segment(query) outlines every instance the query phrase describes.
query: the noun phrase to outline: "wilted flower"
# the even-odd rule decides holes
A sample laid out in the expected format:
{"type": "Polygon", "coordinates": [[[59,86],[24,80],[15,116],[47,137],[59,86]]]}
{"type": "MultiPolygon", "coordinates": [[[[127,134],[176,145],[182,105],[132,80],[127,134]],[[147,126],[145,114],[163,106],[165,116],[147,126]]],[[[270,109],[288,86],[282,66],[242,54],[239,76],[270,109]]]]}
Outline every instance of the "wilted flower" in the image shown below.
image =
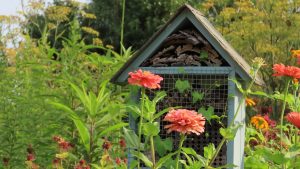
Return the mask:
{"type": "Polygon", "coordinates": [[[119,165],[123,162],[122,161],[118,156],[115,160],[116,164],[119,165]]]}
{"type": "Polygon", "coordinates": [[[300,113],[298,112],[291,112],[286,115],[286,120],[293,124],[295,126],[299,129],[300,127],[300,113]]]}
{"type": "Polygon", "coordinates": [[[103,149],[108,150],[110,149],[112,145],[111,142],[110,142],[107,140],[105,140],[102,146],[103,149]]]}
{"type": "Polygon", "coordinates": [[[150,89],[155,89],[160,88],[160,84],[159,83],[164,79],[158,75],[152,74],[151,72],[147,71],[142,71],[140,68],[138,71],[134,72],[130,72],[129,74],[130,78],[128,78],[128,83],[132,85],[135,85],[144,87],[150,89]]]}
{"type": "Polygon", "coordinates": [[[54,136],[53,139],[53,140],[57,142],[60,149],[60,150],[65,151],[67,151],[73,147],[73,146],[70,142],[66,141],[62,138],[58,136],[54,136]]]}
{"type": "Polygon", "coordinates": [[[2,162],[3,160],[3,165],[6,166],[8,166],[9,162],[9,158],[5,157],[3,157],[2,162]]]}
{"type": "Polygon", "coordinates": [[[175,110],[173,109],[169,111],[169,113],[165,116],[166,117],[162,120],[170,122],[171,124],[165,126],[165,129],[166,127],[168,133],[175,131],[184,134],[189,134],[194,133],[198,135],[199,135],[204,132],[205,127],[205,118],[200,114],[199,114],[195,111],[184,109],[179,109],[175,110]]]}
{"type": "Polygon", "coordinates": [[[75,165],[74,169],[90,169],[90,167],[86,162],[86,161],[82,159],[83,160],[80,160],[78,164],[75,165]]]}
{"type": "Polygon", "coordinates": [[[282,64],[275,64],[273,67],[274,72],[273,76],[287,76],[292,78],[296,78],[299,79],[300,77],[300,68],[292,66],[286,66],[282,64]]]}
{"type": "Polygon", "coordinates": [[[126,148],[126,143],[124,138],[121,138],[119,142],[120,147],[122,148],[126,148]]]}
{"type": "Polygon", "coordinates": [[[246,98],[245,100],[246,104],[246,106],[255,106],[256,104],[254,100],[250,98],[246,98]]]}
{"type": "Polygon", "coordinates": [[[268,123],[263,117],[256,115],[258,116],[253,116],[251,119],[250,123],[253,125],[258,129],[268,129],[269,127],[268,123]]]}

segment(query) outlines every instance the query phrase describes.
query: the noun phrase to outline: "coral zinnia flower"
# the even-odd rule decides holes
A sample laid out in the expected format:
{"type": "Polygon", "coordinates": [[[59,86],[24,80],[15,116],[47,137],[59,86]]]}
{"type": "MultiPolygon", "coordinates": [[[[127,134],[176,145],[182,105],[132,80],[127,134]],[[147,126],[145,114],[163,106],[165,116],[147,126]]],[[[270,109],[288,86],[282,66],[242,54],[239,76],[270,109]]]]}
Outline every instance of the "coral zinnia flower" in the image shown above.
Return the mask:
{"type": "Polygon", "coordinates": [[[299,79],[300,77],[300,68],[292,66],[286,66],[282,64],[275,64],[273,67],[274,72],[273,76],[286,76],[299,79]]]}
{"type": "Polygon", "coordinates": [[[250,123],[256,127],[258,129],[267,129],[269,128],[269,124],[268,123],[263,117],[259,116],[253,116],[251,119],[250,123]]]}
{"type": "Polygon", "coordinates": [[[165,130],[166,128],[168,133],[175,131],[184,134],[189,134],[194,133],[198,135],[199,135],[204,132],[205,119],[202,115],[197,113],[196,111],[184,109],[179,109],[175,110],[173,109],[169,111],[169,113],[165,116],[166,117],[162,120],[170,122],[171,124],[165,126],[165,130]]]}
{"type": "Polygon", "coordinates": [[[250,98],[246,98],[245,100],[246,104],[246,106],[255,106],[256,104],[254,100],[250,98]]]}
{"type": "Polygon", "coordinates": [[[290,113],[286,115],[286,117],[287,121],[288,121],[298,128],[300,128],[300,113],[296,112],[290,112],[290,113]]]}
{"type": "Polygon", "coordinates": [[[160,87],[159,83],[164,79],[158,75],[152,74],[151,72],[147,71],[142,71],[140,68],[139,70],[133,73],[134,72],[129,72],[130,78],[128,78],[128,83],[132,85],[135,85],[144,87],[150,89],[155,89],[160,88],[160,87]]]}

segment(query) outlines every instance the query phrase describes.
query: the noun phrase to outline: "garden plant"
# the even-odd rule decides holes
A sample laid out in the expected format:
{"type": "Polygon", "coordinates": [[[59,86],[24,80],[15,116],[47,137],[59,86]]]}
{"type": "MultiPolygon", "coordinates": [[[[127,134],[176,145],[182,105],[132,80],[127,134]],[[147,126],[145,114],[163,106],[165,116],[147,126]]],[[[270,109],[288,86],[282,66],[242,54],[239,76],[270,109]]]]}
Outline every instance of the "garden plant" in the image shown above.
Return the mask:
{"type": "MultiPolygon", "coordinates": [[[[142,24],[138,24],[142,19],[125,18],[126,0],[118,1],[117,6],[122,6],[120,24],[116,27],[109,28],[111,33],[120,37],[113,37],[98,30],[94,23],[100,23],[111,19],[111,14],[103,13],[94,15],[92,9],[98,9],[98,6],[93,8],[74,1],[65,1],[61,0],[47,6],[41,1],[31,1],[21,13],[23,17],[11,16],[0,16],[0,168],[9,169],[27,168],[32,169],[52,168],[57,169],[127,169],[148,167],[152,169],[167,168],[181,169],[218,168],[238,168],[237,164],[227,164],[223,166],[214,166],[213,164],[222,147],[233,140],[238,129],[242,126],[246,126],[244,154],[244,168],[251,169],[300,169],[300,130],[300,96],[299,92],[300,62],[299,38],[294,36],[299,35],[299,13],[294,9],[300,6],[300,1],[227,1],[223,3],[214,0],[196,1],[175,0],[173,4],[166,1],[157,0],[157,9],[167,18],[178,5],[189,2],[203,10],[208,17],[213,20],[219,29],[251,63],[251,75],[254,80],[258,76],[263,77],[266,86],[258,86],[252,81],[246,84],[236,79],[230,79],[243,96],[233,118],[228,125],[223,124],[219,131],[223,138],[219,144],[208,143],[200,154],[190,147],[183,146],[188,135],[205,135],[205,124],[215,121],[222,123],[222,117],[214,114],[214,108],[191,110],[181,106],[171,107],[158,111],[156,106],[167,97],[160,85],[164,80],[160,75],[139,69],[129,73],[128,85],[121,87],[108,82],[117,71],[134,53],[131,47],[126,48],[124,44],[139,45],[141,38],[132,38],[134,33],[130,32],[139,25],[144,25],[147,29],[147,35],[152,33],[152,26],[149,20],[157,26],[160,19],[152,18],[142,24]],[[162,129],[169,133],[178,133],[180,140],[178,146],[173,146],[175,140],[159,137],[162,129]],[[233,123],[244,103],[247,105],[245,123],[233,123]],[[128,120],[131,115],[137,122],[137,126],[130,126],[128,120]],[[130,95],[134,92],[138,93],[139,99],[134,101],[130,95]],[[256,23],[261,29],[254,30],[250,23],[256,23]],[[160,120],[167,124],[161,129],[160,120]],[[97,19],[96,15],[110,17],[97,19]],[[285,21],[285,25],[281,24],[281,16],[285,21]],[[277,29],[273,29],[272,25],[277,25],[277,29]],[[125,24],[127,19],[134,19],[125,24]],[[285,28],[290,28],[291,34],[285,28]],[[267,44],[263,50],[262,44],[267,44]],[[254,15],[246,11],[253,11],[254,15]],[[154,98],[148,94],[154,94],[154,98]],[[235,14],[237,8],[239,13],[235,14]]],[[[178,79],[174,90],[183,93],[187,91],[192,92],[193,102],[197,102],[205,96],[201,93],[193,92],[188,81],[178,79]]],[[[155,8],[146,0],[143,5],[147,10],[155,8]]],[[[132,8],[138,8],[140,4],[136,3],[132,8]]],[[[135,17],[131,10],[128,15],[135,17]]],[[[101,2],[111,4],[110,0],[101,2]]],[[[94,5],[100,2],[94,1],[94,5]]]]}

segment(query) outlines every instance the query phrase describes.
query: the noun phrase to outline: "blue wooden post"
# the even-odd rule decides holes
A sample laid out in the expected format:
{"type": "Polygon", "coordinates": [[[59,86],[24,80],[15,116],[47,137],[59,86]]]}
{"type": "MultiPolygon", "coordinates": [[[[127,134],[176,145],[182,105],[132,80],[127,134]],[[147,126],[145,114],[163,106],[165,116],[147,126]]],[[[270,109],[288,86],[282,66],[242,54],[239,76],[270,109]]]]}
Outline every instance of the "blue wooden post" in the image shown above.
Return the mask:
{"type": "MultiPolygon", "coordinates": [[[[243,163],[244,156],[244,152],[245,132],[245,123],[244,125],[245,119],[245,101],[240,91],[237,89],[235,84],[230,79],[228,82],[228,96],[229,94],[228,103],[228,124],[230,124],[233,119],[234,115],[236,112],[241,101],[241,106],[239,109],[238,114],[234,122],[244,124],[237,131],[236,135],[233,141],[230,141],[227,145],[227,163],[229,164],[233,164],[237,166],[236,168],[243,169],[244,167],[244,161],[243,163]]],[[[229,77],[231,79],[235,79],[235,71],[231,71],[233,72],[230,72],[229,77]]]]}

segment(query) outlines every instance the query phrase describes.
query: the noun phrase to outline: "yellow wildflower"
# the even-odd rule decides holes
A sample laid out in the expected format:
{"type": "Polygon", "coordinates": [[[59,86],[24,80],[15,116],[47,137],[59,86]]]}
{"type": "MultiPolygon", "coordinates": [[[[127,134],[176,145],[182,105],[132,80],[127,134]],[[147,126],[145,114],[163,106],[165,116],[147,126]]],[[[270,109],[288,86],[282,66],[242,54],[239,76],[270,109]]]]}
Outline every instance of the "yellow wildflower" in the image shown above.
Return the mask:
{"type": "Polygon", "coordinates": [[[83,31],[92,35],[99,36],[99,32],[90,27],[82,27],[82,29],[83,31]]]}
{"type": "Polygon", "coordinates": [[[258,129],[267,129],[269,128],[269,124],[268,123],[263,117],[259,116],[253,116],[251,119],[250,123],[255,127],[258,129]]]}
{"type": "Polygon", "coordinates": [[[250,98],[246,98],[245,100],[246,104],[246,106],[255,106],[256,104],[254,100],[250,98]]]}
{"type": "Polygon", "coordinates": [[[93,38],[93,44],[96,45],[103,45],[103,41],[101,39],[97,38],[93,38]]]}
{"type": "Polygon", "coordinates": [[[50,21],[62,22],[70,20],[69,19],[68,17],[71,12],[71,8],[64,6],[51,6],[46,9],[46,15],[50,21]]]}

